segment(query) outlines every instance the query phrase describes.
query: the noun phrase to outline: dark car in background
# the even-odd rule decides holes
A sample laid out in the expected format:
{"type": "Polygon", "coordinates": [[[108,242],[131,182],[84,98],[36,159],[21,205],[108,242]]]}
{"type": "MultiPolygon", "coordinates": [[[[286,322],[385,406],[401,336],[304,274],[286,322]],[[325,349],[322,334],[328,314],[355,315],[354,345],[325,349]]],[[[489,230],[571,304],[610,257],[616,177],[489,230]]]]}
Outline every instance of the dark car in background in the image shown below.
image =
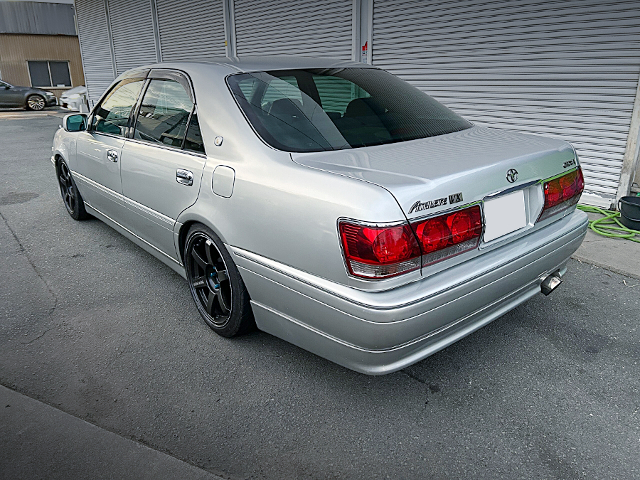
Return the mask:
{"type": "Polygon", "coordinates": [[[4,81],[0,81],[0,107],[22,107],[30,110],[34,110],[38,111],[43,109],[48,106],[57,105],[56,96],[52,93],[38,88],[30,87],[14,86],[4,81]]]}

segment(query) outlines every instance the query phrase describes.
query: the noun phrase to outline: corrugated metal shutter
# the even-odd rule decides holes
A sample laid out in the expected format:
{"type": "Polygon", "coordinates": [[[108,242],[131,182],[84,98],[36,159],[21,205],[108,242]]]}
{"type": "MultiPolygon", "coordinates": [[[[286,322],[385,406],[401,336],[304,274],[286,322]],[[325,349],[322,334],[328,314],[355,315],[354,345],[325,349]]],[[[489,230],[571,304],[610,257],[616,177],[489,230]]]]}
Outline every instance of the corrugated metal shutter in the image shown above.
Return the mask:
{"type": "Polygon", "coordinates": [[[118,75],[129,69],[156,62],[155,36],[154,32],[150,0],[108,0],[109,16],[116,62],[116,67],[118,75]]]}
{"type": "Polygon", "coordinates": [[[238,55],[276,55],[281,54],[326,57],[334,57],[347,60],[351,59],[352,45],[352,0],[320,0],[312,2],[302,0],[287,2],[276,0],[267,1],[247,0],[234,0],[236,45],[238,55]]]}
{"type": "Polygon", "coordinates": [[[615,196],[619,178],[640,70],[640,9],[637,1],[543,1],[539,0],[501,1],[464,1],[434,2],[375,0],[373,30],[373,63],[399,75],[444,103],[473,122],[512,130],[557,136],[573,143],[582,161],[588,192],[605,197],[615,196]]]}
{"type": "Polygon", "coordinates": [[[105,7],[103,1],[75,0],[76,12],[83,67],[90,105],[94,104],[114,79],[113,69],[105,7]]]}
{"type": "Polygon", "coordinates": [[[225,55],[225,40],[223,2],[219,0],[215,1],[209,0],[156,0],[158,23],[162,56],[162,61],[195,60],[193,61],[206,60],[212,57],[225,55]]]}

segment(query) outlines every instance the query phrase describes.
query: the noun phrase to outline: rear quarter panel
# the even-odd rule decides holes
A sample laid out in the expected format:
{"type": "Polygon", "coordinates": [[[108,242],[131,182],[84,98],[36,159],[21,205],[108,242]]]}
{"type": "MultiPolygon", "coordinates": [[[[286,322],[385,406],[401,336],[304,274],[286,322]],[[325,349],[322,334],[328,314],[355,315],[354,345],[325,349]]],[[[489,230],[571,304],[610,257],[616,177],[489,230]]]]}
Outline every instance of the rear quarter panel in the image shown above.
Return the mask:
{"type": "Polygon", "coordinates": [[[392,196],[382,188],[331,173],[314,170],[294,164],[286,153],[247,152],[232,159],[209,158],[203,174],[202,186],[197,203],[182,214],[178,222],[199,221],[208,225],[228,244],[309,273],[343,284],[353,284],[352,279],[347,276],[337,231],[337,221],[341,216],[374,222],[394,222],[403,219],[403,214],[392,196]],[[212,189],[213,170],[219,165],[229,165],[237,172],[232,197],[226,198],[215,194],[212,189]]]}
{"type": "MultiPolygon", "coordinates": [[[[207,153],[207,161],[204,169],[199,197],[196,204],[184,211],[177,220],[181,224],[197,221],[208,225],[228,244],[257,254],[295,268],[339,283],[361,285],[362,281],[351,279],[347,274],[338,237],[337,221],[341,216],[372,222],[396,222],[404,219],[404,215],[392,195],[382,188],[360,180],[299,165],[293,162],[289,153],[273,149],[261,141],[244,117],[223,80],[230,70],[212,68],[201,72],[189,72],[194,84],[200,123],[207,153]],[[215,194],[212,189],[213,170],[220,165],[231,167],[236,172],[233,193],[229,199],[215,194]],[[224,139],[220,146],[213,145],[213,140],[217,135],[224,139]]],[[[385,282],[377,282],[379,289],[385,282]]]]}

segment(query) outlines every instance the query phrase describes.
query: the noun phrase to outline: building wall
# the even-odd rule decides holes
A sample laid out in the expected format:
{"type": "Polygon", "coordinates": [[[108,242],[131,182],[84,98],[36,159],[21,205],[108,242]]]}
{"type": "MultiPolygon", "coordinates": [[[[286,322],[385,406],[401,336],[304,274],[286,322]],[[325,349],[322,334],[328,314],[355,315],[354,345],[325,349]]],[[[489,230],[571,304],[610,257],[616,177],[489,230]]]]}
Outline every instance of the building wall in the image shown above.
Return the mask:
{"type": "MultiPolygon", "coordinates": [[[[77,36],[45,35],[0,34],[0,73],[1,79],[15,85],[26,86],[31,86],[27,61],[31,60],[68,61],[72,86],[84,85],[84,76],[78,40],[77,36]]],[[[59,96],[66,88],[53,87],[46,89],[59,96]]]]}
{"type": "Polygon", "coordinates": [[[289,54],[359,59],[391,71],[478,124],[528,133],[549,135],[572,142],[580,158],[585,176],[586,186],[582,202],[609,207],[632,173],[627,152],[631,121],[637,117],[638,79],[640,72],[640,11],[635,0],[558,2],[553,0],[469,0],[449,2],[422,2],[415,0],[291,0],[287,2],[238,0],[74,0],[91,105],[95,103],[117,75],[128,68],[163,60],[203,59],[222,54],[223,35],[226,55],[289,54]],[[622,186],[621,174],[624,167],[625,175],[622,186]]]}

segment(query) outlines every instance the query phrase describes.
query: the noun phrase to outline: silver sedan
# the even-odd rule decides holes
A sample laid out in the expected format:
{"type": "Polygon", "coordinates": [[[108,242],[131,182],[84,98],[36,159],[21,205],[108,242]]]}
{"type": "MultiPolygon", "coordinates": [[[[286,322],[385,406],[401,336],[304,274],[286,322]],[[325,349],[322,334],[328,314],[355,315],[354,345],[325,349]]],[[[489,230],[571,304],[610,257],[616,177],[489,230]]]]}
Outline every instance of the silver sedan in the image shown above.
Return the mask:
{"type": "Polygon", "coordinates": [[[568,259],[581,243],[587,228],[587,216],[575,208],[585,183],[573,146],[560,140],[475,126],[414,87],[387,72],[368,65],[330,60],[287,57],[249,58],[223,58],[210,63],[165,63],[131,70],[118,77],[88,115],[68,115],[55,135],[52,158],[66,210],[77,221],[91,215],[104,221],[186,278],[200,315],[215,332],[228,338],[256,327],[356,371],[377,375],[396,371],[422,359],[477,330],[538,293],[550,293],[562,280],[568,259]]]}

